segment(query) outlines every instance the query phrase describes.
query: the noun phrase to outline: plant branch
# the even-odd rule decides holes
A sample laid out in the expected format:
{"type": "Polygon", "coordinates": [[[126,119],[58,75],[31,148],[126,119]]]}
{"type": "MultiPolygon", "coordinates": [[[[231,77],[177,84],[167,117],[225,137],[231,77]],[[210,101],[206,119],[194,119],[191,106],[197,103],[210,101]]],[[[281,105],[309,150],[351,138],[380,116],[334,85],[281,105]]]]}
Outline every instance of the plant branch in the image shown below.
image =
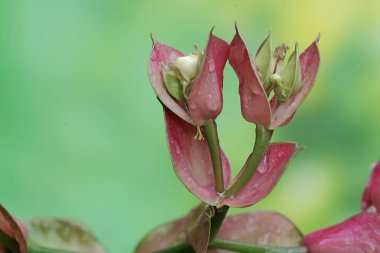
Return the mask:
{"type": "Polygon", "coordinates": [[[256,137],[254,147],[252,152],[248,158],[242,172],[237,180],[233,184],[225,193],[224,196],[229,197],[234,195],[242,188],[246,185],[258,167],[261,161],[265,155],[270,143],[271,138],[273,134],[273,130],[270,130],[262,126],[256,125],[256,137]]]}
{"type": "Polygon", "coordinates": [[[231,241],[225,240],[215,240],[210,244],[209,248],[215,248],[228,250],[236,252],[245,253],[305,253],[307,252],[306,248],[302,247],[278,247],[262,246],[231,241]]]}
{"type": "Polygon", "coordinates": [[[212,160],[213,165],[213,169],[215,181],[215,187],[216,191],[220,193],[224,192],[224,183],[223,172],[221,155],[219,142],[217,130],[217,126],[215,120],[208,120],[203,127],[203,131],[208,144],[212,160]]]}

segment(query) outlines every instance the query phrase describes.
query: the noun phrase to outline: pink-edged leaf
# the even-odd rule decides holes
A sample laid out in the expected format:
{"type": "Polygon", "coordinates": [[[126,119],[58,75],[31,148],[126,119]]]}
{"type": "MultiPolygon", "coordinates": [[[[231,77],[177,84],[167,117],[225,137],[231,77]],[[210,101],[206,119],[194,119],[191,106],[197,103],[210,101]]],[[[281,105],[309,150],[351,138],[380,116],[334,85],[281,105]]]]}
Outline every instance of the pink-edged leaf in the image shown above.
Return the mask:
{"type": "Polygon", "coordinates": [[[252,63],[249,52],[244,42],[239,33],[236,27],[236,34],[230,45],[230,50],[229,61],[239,79],[239,91],[241,103],[241,108],[243,116],[247,121],[264,126],[269,127],[271,123],[271,111],[267,96],[258,76],[258,72],[252,63]]]}
{"type": "Polygon", "coordinates": [[[164,83],[163,76],[162,65],[168,65],[170,61],[174,60],[178,57],[183,56],[183,54],[177,50],[161,43],[154,41],[153,46],[150,57],[149,66],[149,78],[152,86],[157,96],[161,102],[175,114],[184,120],[191,124],[195,124],[187,110],[181,105],[172,97],[171,97],[166,88],[164,83]]]}
{"type": "Polygon", "coordinates": [[[93,233],[82,225],[77,222],[72,220],[59,218],[44,217],[42,218],[34,218],[29,220],[25,223],[28,229],[30,235],[29,237],[33,247],[46,249],[48,253],[50,249],[54,249],[73,252],[90,253],[108,253],[104,246],[100,243],[93,233]]]}
{"type": "MultiPolygon", "coordinates": [[[[187,188],[191,192],[194,194],[204,202],[214,206],[219,199],[219,196],[215,189],[215,182],[213,172],[213,167],[210,152],[206,141],[201,139],[201,141],[194,139],[197,131],[196,127],[184,121],[171,112],[171,111],[164,107],[167,137],[168,141],[169,149],[174,169],[176,174],[187,188]]],[[[222,150],[222,159],[225,188],[229,184],[230,176],[230,165],[222,150]]]]}
{"type": "MultiPolygon", "coordinates": [[[[269,211],[261,211],[257,212],[254,212],[232,216],[226,218],[216,238],[222,240],[238,241],[237,242],[263,246],[280,247],[292,247],[299,246],[302,239],[302,235],[298,229],[289,219],[278,213],[269,211]]],[[[215,249],[213,250],[209,250],[210,253],[228,253],[232,251],[215,249]]]]}
{"type": "Polygon", "coordinates": [[[262,161],[252,177],[248,182],[238,193],[231,197],[223,199],[219,205],[227,205],[233,207],[243,207],[251,205],[259,201],[269,194],[277,183],[282,175],[287,165],[299,150],[296,143],[271,143],[262,161]]]}
{"type": "Polygon", "coordinates": [[[284,125],[284,121],[285,122],[289,123],[288,119],[295,113],[298,108],[304,101],[312,89],[314,84],[315,79],[319,68],[320,60],[320,56],[318,46],[319,37],[300,55],[301,75],[301,81],[300,88],[299,92],[295,95],[289,98],[289,100],[279,106],[273,113],[272,124],[271,122],[270,129],[272,129],[284,125]]]}
{"type": "Polygon", "coordinates": [[[195,251],[197,253],[206,253],[207,251],[210,239],[211,219],[214,214],[214,210],[213,207],[208,207],[199,217],[196,221],[195,226],[190,227],[190,229],[187,236],[187,240],[192,247],[195,251]]]}
{"type": "MultiPolygon", "coordinates": [[[[206,204],[201,204],[193,209],[185,216],[181,218],[171,222],[161,225],[154,229],[145,236],[134,251],[136,253],[149,253],[158,251],[164,249],[168,248],[175,247],[189,240],[193,246],[201,248],[202,242],[196,242],[197,232],[203,237],[207,237],[207,233],[209,236],[209,228],[207,225],[207,219],[204,219],[210,216],[209,215],[210,208],[206,204]],[[200,221],[206,221],[206,227],[205,223],[201,223],[200,221]]],[[[208,245],[208,239],[207,242],[208,245]]]]}
{"type": "Polygon", "coordinates": [[[376,253],[380,252],[380,215],[369,213],[361,213],[341,223],[326,229],[320,230],[307,235],[304,238],[303,243],[308,249],[308,253],[376,253]]]}
{"type": "Polygon", "coordinates": [[[373,170],[365,189],[362,200],[362,209],[363,211],[374,212],[380,213],[380,161],[374,165],[373,170]]]}
{"type": "MultiPolygon", "coordinates": [[[[1,205],[0,206],[0,231],[4,233],[12,239],[17,243],[18,251],[16,252],[21,253],[25,253],[27,252],[27,248],[26,241],[27,232],[24,226],[20,226],[21,222],[16,221],[8,211],[1,205]]],[[[0,249],[4,248],[4,244],[3,246],[0,242],[0,249]]]]}
{"type": "Polygon", "coordinates": [[[191,91],[188,99],[189,111],[195,121],[199,122],[203,122],[210,119],[215,119],[221,112],[223,104],[222,90],[223,82],[223,72],[229,53],[229,45],[223,40],[215,36],[214,36],[211,31],[204,58],[199,75],[192,85],[191,91]]]}

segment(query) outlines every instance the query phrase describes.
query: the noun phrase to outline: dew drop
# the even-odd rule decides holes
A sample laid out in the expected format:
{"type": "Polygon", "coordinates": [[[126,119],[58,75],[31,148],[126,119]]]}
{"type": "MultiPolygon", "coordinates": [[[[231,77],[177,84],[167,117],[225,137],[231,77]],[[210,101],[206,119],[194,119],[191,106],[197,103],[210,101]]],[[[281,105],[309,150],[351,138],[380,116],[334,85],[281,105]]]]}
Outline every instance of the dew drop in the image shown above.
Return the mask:
{"type": "Polygon", "coordinates": [[[213,60],[209,60],[208,64],[208,68],[209,72],[211,72],[215,71],[215,64],[213,60]]]}
{"type": "Polygon", "coordinates": [[[279,159],[280,158],[281,158],[285,156],[285,152],[281,151],[279,151],[277,155],[279,159]]]}

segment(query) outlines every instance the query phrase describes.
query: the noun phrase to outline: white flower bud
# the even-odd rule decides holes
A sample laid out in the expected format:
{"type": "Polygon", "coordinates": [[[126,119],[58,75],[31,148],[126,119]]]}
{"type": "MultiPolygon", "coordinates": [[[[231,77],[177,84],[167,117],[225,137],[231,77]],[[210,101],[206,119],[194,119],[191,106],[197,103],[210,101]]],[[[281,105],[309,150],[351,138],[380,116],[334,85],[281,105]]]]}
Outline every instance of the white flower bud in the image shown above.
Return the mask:
{"type": "Polygon", "coordinates": [[[198,56],[194,54],[189,55],[191,56],[185,56],[176,58],[171,64],[171,65],[176,71],[180,76],[182,78],[186,81],[189,82],[197,76],[198,70],[198,56]]]}

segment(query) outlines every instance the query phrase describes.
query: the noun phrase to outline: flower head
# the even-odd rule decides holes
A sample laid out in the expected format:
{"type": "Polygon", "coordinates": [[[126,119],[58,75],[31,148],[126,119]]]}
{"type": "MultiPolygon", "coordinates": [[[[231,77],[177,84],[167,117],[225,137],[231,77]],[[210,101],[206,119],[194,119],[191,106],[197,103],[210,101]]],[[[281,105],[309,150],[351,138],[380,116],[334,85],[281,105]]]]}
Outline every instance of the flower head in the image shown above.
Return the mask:
{"type": "Polygon", "coordinates": [[[230,45],[230,52],[229,61],[239,78],[239,92],[241,100],[241,107],[243,116],[246,120],[259,125],[262,125],[269,129],[273,129],[280,126],[286,125],[290,120],[311,90],[319,67],[320,58],[318,48],[319,36],[300,56],[297,43],[295,49],[289,58],[287,65],[283,67],[283,63],[288,47],[283,44],[277,47],[274,53],[272,53],[271,40],[271,35],[268,36],[261,45],[254,60],[252,60],[247,48],[236,27],[236,34],[230,45]]]}

